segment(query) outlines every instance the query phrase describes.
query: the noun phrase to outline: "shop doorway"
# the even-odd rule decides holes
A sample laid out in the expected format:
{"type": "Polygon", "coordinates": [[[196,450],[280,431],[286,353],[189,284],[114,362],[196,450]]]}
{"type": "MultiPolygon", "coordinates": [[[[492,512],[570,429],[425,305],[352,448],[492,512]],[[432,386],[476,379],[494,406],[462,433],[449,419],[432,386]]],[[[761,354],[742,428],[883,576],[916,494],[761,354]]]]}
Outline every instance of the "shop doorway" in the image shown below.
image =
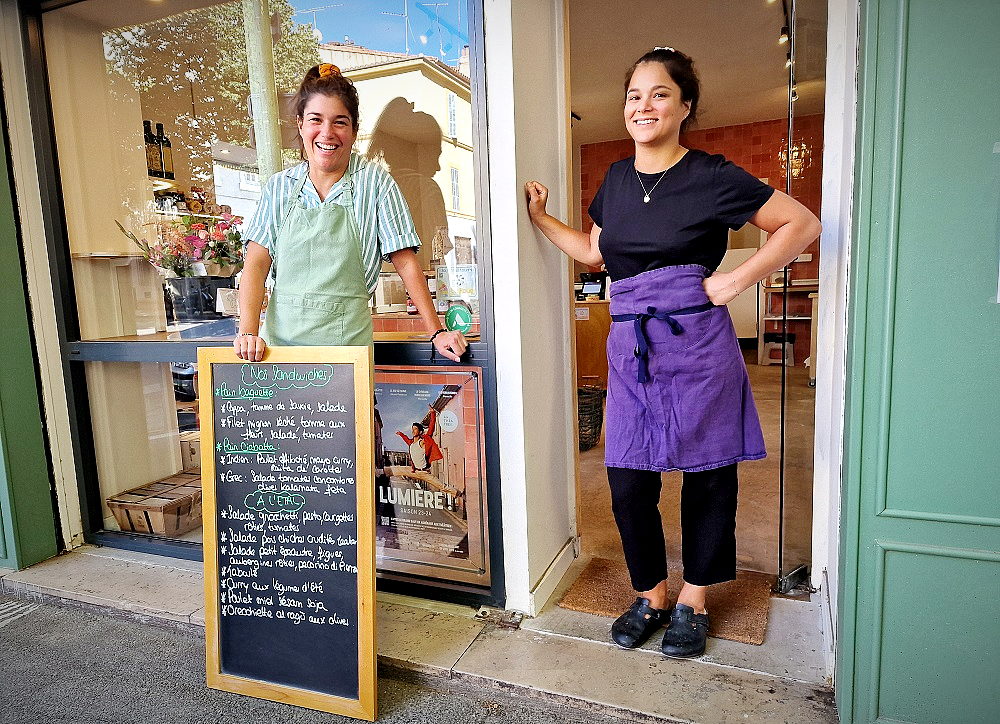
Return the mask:
{"type": "MultiPolygon", "coordinates": [[[[702,82],[700,121],[681,140],[688,147],[720,154],[794,197],[820,216],[826,55],[827,0],[809,0],[745,4],[725,2],[670,7],[648,1],[630,6],[629,36],[624,42],[608,43],[603,5],[593,0],[577,0],[570,5],[570,55],[575,221],[586,231],[591,227],[587,209],[610,163],[633,154],[633,145],[623,126],[620,99],[625,70],[631,61],[658,45],[671,45],[693,56],[702,82]]],[[[731,307],[764,429],[769,458],[741,465],[737,561],[741,569],[771,576],[775,593],[809,601],[812,558],[814,423],[816,360],[816,327],[819,296],[819,240],[786,268],[740,296],[731,307]]],[[[602,439],[595,439],[593,448],[581,451],[578,482],[578,526],[582,558],[622,559],[621,545],[613,519],[604,468],[602,439]]],[[[609,323],[603,298],[583,294],[581,276],[596,271],[578,265],[576,313],[578,385],[589,390],[606,382],[606,361],[592,350],[602,348],[609,323]]],[[[665,474],[661,508],[670,560],[680,560],[679,509],[680,473],[665,474]]],[[[725,265],[736,266],[767,238],[750,225],[732,233],[725,265]]],[[[804,633],[822,639],[819,614],[813,623],[803,618],[804,633]]],[[[581,410],[581,434],[588,425],[581,410]]]]}

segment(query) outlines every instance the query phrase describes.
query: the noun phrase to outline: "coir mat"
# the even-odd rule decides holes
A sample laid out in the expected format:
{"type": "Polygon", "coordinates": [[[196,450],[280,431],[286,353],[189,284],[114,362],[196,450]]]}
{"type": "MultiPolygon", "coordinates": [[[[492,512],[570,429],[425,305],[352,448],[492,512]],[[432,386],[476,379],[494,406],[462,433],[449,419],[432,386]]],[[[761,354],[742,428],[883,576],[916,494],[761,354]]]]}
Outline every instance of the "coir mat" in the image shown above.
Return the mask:
{"type": "MultiPolygon", "coordinates": [[[[768,618],[770,592],[775,580],[775,576],[749,571],[737,571],[736,580],[710,586],[707,595],[707,606],[710,616],[709,636],[755,645],[763,644],[768,618]]],[[[594,557],[585,567],[581,574],[568,590],[558,605],[569,610],[616,618],[632,604],[635,597],[624,562],[594,557]]],[[[668,578],[671,603],[675,601],[681,584],[678,565],[671,568],[675,573],[668,578]]]]}

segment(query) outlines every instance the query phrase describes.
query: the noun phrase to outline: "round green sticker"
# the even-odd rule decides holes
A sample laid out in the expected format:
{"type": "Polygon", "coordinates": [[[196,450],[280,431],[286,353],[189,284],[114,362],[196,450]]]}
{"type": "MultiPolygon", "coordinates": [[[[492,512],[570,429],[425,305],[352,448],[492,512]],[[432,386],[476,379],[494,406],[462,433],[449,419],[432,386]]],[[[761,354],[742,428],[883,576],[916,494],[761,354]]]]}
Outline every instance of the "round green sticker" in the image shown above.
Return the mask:
{"type": "Polygon", "coordinates": [[[454,305],[448,308],[445,317],[445,321],[446,327],[450,330],[457,330],[463,333],[467,333],[472,328],[472,314],[470,310],[463,306],[459,305],[454,305]]]}

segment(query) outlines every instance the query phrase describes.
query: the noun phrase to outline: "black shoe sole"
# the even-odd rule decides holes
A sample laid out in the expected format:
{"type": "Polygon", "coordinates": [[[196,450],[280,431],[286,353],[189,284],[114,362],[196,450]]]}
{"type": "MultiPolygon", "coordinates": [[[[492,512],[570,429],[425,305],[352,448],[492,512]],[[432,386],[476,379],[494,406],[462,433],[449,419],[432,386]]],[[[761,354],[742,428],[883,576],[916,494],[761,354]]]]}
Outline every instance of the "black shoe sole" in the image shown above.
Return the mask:
{"type": "Polygon", "coordinates": [[[665,657],[673,659],[687,659],[699,657],[705,653],[705,648],[703,647],[700,651],[689,653],[682,654],[680,653],[668,653],[661,648],[661,651],[665,657]]]}

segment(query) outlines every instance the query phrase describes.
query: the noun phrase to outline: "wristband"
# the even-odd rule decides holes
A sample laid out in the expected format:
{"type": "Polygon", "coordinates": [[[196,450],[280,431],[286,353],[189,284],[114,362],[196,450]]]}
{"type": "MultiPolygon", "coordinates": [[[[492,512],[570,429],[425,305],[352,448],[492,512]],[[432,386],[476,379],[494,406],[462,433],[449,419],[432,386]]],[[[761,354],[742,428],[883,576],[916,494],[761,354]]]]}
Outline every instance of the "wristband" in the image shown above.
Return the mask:
{"type": "Polygon", "coordinates": [[[430,336],[429,340],[432,344],[436,337],[442,333],[449,331],[445,328],[441,328],[436,331],[430,336]]]}
{"type": "Polygon", "coordinates": [[[246,332],[245,333],[241,333],[237,336],[257,336],[253,333],[246,332]]]}

